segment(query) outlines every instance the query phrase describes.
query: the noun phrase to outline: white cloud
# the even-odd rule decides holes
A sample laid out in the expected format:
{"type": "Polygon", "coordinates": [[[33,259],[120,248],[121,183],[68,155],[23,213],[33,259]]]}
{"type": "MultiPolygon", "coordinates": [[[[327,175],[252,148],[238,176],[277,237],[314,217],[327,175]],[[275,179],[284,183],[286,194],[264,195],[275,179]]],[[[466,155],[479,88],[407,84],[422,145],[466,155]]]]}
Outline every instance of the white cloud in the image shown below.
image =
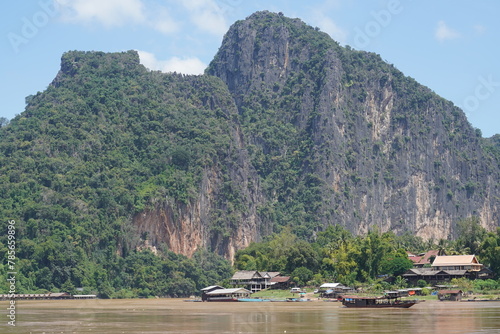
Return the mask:
{"type": "Polygon", "coordinates": [[[326,16],[320,13],[316,13],[315,17],[316,21],[315,24],[323,31],[327,33],[335,40],[341,44],[345,44],[347,40],[347,33],[336,24],[333,20],[326,16]]]}
{"type": "Polygon", "coordinates": [[[155,55],[149,52],[143,51],[138,50],[140,61],[144,66],[151,70],[159,70],[163,72],[176,72],[186,74],[194,74],[192,75],[202,74],[207,66],[202,61],[195,57],[185,58],[172,57],[172,58],[165,60],[158,60],[155,55]]]}
{"type": "Polygon", "coordinates": [[[485,26],[478,24],[473,27],[476,33],[480,35],[484,34],[486,31],[487,30],[485,26]]]}
{"type": "Polygon", "coordinates": [[[63,20],[68,22],[77,23],[89,23],[98,22],[105,26],[121,26],[127,23],[134,22],[143,22],[145,17],[141,0],[57,0],[59,7],[60,5],[63,20]]]}
{"type": "Polygon", "coordinates": [[[185,8],[189,11],[191,21],[200,29],[215,35],[223,35],[227,29],[227,25],[222,8],[213,0],[185,0],[181,2],[185,8]]]}
{"type": "Polygon", "coordinates": [[[179,24],[171,17],[169,9],[164,8],[160,7],[158,8],[154,8],[148,16],[148,21],[150,22],[150,26],[156,30],[164,34],[168,35],[177,32],[179,29],[179,24]]]}
{"type": "Polygon", "coordinates": [[[438,24],[437,28],[435,32],[435,37],[438,41],[443,42],[447,40],[455,39],[460,37],[460,34],[454,30],[448,27],[444,21],[439,21],[438,24]]]}

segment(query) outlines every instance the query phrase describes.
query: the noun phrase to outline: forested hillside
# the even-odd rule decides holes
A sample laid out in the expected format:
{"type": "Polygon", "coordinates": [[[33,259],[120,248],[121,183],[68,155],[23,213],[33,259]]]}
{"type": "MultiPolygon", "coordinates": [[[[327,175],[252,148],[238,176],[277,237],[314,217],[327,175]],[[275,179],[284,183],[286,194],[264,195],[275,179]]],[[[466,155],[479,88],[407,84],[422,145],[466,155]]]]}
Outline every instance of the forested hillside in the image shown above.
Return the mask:
{"type": "Polygon", "coordinates": [[[239,173],[243,167],[234,165],[239,156],[236,125],[231,121],[235,116],[234,105],[222,82],[213,76],[192,77],[148,71],[141,65],[136,52],[109,54],[97,52],[68,52],[62,57],[61,70],[47,90],[32,97],[25,111],[0,131],[1,207],[2,216],[16,221],[17,253],[20,269],[18,288],[22,291],[43,288],[61,287],[64,283],[97,289],[103,294],[110,295],[116,290],[134,288],[147,295],[190,294],[214,280],[220,280],[230,275],[229,264],[215,255],[193,245],[189,254],[193,259],[174,254],[166,241],[157,241],[155,236],[132,225],[133,217],[160,202],[175,206],[177,220],[182,218],[182,210],[202,196],[199,189],[204,179],[220,183],[223,199],[211,193],[211,207],[201,208],[202,212],[212,209],[209,229],[218,230],[227,218],[217,214],[218,210],[224,210],[242,195],[223,185],[232,182],[230,172],[239,173]],[[158,258],[148,253],[136,253],[137,249],[145,248],[154,243],[152,250],[163,255],[158,258]]]}
{"type": "MultiPolygon", "coordinates": [[[[0,129],[0,212],[6,226],[9,219],[16,221],[16,250],[20,291],[85,288],[105,296],[188,295],[231,276],[230,262],[238,251],[275,233],[289,232],[302,243],[316,242],[332,224],[354,235],[392,231],[396,235],[415,235],[424,239],[457,239],[459,221],[475,215],[481,227],[492,232],[500,223],[500,142],[498,136],[486,139],[469,124],[463,111],[383,61],[380,56],[340,46],[325,33],[280,14],[259,12],[231,26],[205,75],[193,76],[146,70],[135,51],[116,53],[71,51],[62,55],[60,71],[47,89],[27,98],[27,109],[0,129]]],[[[0,255],[6,258],[7,235],[0,237],[0,255]]]]}

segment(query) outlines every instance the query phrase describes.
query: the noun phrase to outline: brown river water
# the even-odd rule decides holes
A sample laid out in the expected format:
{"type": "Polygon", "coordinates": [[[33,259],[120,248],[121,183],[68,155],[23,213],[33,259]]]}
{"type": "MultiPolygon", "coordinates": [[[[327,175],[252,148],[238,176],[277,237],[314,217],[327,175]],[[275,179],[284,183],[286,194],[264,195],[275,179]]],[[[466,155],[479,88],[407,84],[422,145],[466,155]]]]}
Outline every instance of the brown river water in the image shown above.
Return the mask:
{"type": "Polygon", "coordinates": [[[179,299],[131,299],[119,300],[16,301],[15,327],[8,324],[8,302],[4,301],[0,302],[0,306],[3,311],[0,333],[110,333],[194,333],[198,334],[213,333],[287,333],[340,333],[344,334],[357,333],[437,333],[441,334],[480,333],[500,333],[500,302],[450,302],[428,301],[416,305],[408,309],[346,309],[337,302],[301,302],[217,303],[185,302],[179,299]]]}

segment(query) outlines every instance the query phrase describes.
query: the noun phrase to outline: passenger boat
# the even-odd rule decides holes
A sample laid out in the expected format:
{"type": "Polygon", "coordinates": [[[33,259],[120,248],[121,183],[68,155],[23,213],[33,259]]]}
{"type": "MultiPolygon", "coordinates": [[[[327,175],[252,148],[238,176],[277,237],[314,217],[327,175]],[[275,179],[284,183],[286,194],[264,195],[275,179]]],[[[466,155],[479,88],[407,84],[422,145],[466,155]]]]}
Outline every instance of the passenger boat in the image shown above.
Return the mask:
{"type": "Polygon", "coordinates": [[[418,300],[404,300],[398,295],[392,295],[388,294],[383,296],[373,297],[347,296],[343,296],[339,297],[339,301],[341,301],[344,306],[350,308],[408,308],[413,306],[419,302],[418,300]]]}
{"type": "Polygon", "coordinates": [[[236,302],[241,301],[238,299],[248,299],[252,291],[243,288],[239,288],[227,289],[222,288],[220,289],[216,289],[212,291],[204,293],[202,296],[202,300],[209,302],[236,302]]]}

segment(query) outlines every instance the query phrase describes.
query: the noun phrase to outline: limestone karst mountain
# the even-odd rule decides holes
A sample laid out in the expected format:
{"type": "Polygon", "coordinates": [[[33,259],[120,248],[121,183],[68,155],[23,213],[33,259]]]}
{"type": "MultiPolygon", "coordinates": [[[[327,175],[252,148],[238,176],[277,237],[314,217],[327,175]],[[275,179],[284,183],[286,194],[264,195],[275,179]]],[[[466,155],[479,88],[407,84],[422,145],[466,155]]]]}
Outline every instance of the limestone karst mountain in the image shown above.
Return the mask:
{"type": "Polygon", "coordinates": [[[37,271],[47,267],[55,279],[64,281],[74,267],[90,268],[88,263],[105,263],[111,258],[127,259],[131,251],[138,248],[165,249],[188,256],[204,248],[231,259],[235,251],[287,226],[300,238],[311,240],[328,225],[339,224],[358,234],[376,227],[381,231],[408,232],[424,238],[454,238],[457,220],[474,215],[479,216],[484,227],[490,230],[500,225],[500,148],[498,136],[486,140],[469,124],[463,111],[405,75],[377,55],[340,46],[326,34],[297,20],[268,12],[259,12],[231,25],[220,48],[203,76],[193,76],[149,71],[140,64],[137,52],[112,53],[71,51],[63,54],[60,72],[46,90],[31,97],[26,110],[0,130],[0,212],[18,222],[19,238],[24,240],[18,256],[22,259],[37,255],[37,271]],[[53,256],[57,249],[73,254],[57,262],[53,256]]]}

